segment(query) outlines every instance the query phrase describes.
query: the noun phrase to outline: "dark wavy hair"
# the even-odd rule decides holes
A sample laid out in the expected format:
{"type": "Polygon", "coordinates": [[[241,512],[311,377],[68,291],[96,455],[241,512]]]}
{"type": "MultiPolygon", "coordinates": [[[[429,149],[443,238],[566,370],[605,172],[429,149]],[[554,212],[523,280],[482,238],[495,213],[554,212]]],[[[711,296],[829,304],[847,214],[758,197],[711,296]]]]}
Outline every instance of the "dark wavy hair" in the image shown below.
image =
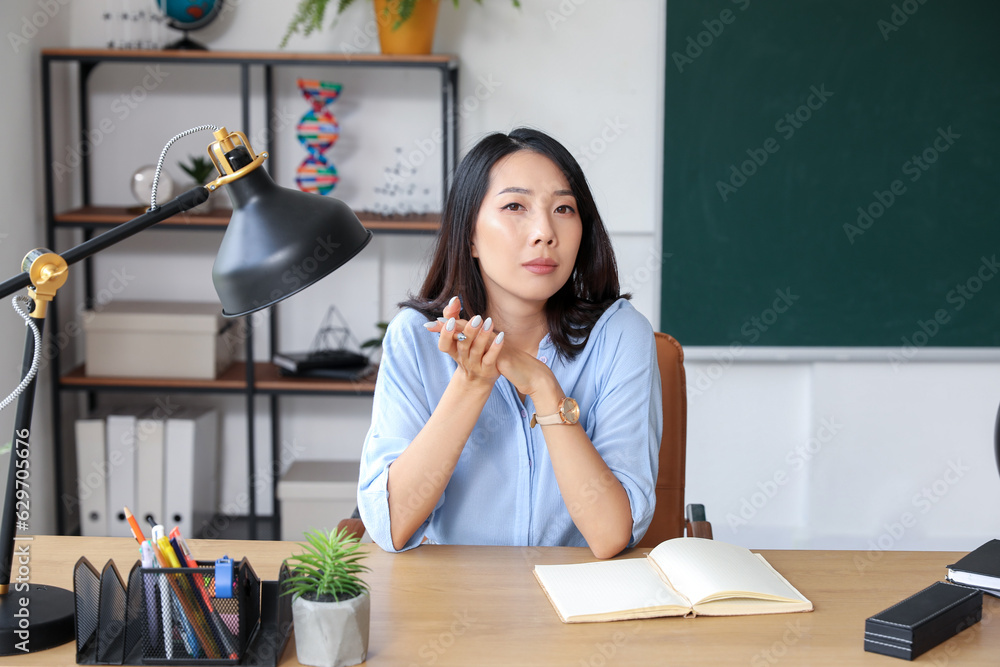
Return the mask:
{"type": "Polygon", "coordinates": [[[450,299],[460,295],[463,318],[487,312],[487,294],[476,259],[471,252],[472,240],[479,211],[489,186],[492,167],[504,157],[520,151],[531,151],[549,158],[563,173],[570,185],[582,223],[582,237],[573,272],[565,285],[546,302],[549,334],[560,355],[572,359],[583,349],[593,326],[610,305],[619,298],[630,298],[629,294],[621,295],[616,261],[611,243],[584,175],[577,161],[559,142],[538,130],[519,127],[509,134],[495,133],[484,138],[466,155],[457,168],[445,208],[432,261],[426,278],[418,293],[398,305],[415,309],[432,321],[439,316],[450,299]]]}

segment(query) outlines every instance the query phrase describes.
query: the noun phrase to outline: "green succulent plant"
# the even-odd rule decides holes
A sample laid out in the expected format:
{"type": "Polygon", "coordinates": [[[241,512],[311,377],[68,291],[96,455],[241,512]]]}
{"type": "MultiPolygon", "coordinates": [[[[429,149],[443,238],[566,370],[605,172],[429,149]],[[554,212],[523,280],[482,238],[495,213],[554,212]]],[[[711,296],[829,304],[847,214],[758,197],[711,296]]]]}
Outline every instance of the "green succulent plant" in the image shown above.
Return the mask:
{"type": "Polygon", "coordinates": [[[360,344],[361,349],[381,347],[386,331],[389,322],[382,321],[376,322],[376,327],[380,330],[380,334],[376,337],[367,340],[360,344]]]}
{"type": "MultiPolygon", "coordinates": [[[[336,2],[336,15],[338,16],[356,1],[354,0],[300,0],[295,13],[278,48],[284,48],[293,34],[300,33],[305,37],[322,29],[327,9],[332,2],[336,2]]],[[[392,25],[393,30],[397,29],[400,25],[410,18],[417,0],[398,0],[398,9],[399,19],[392,25]]],[[[510,0],[517,9],[521,6],[520,0],[510,0]]],[[[455,7],[459,7],[459,0],[452,0],[455,7]]],[[[482,4],[482,0],[475,0],[478,4],[482,4]]]]}
{"type": "Polygon", "coordinates": [[[368,554],[359,550],[360,544],[359,539],[345,529],[328,531],[312,530],[305,533],[307,544],[300,544],[307,552],[290,557],[285,561],[289,568],[289,576],[286,580],[286,587],[282,594],[294,594],[295,598],[302,597],[308,600],[330,602],[350,599],[368,591],[368,586],[358,575],[371,569],[361,562],[368,554]]]}
{"type": "Polygon", "coordinates": [[[192,178],[198,185],[204,185],[210,181],[212,176],[215,172],[215,166],[208,158],[201,156],[189,156],[189,163],[179,163],[180,168],[192,178]]]}

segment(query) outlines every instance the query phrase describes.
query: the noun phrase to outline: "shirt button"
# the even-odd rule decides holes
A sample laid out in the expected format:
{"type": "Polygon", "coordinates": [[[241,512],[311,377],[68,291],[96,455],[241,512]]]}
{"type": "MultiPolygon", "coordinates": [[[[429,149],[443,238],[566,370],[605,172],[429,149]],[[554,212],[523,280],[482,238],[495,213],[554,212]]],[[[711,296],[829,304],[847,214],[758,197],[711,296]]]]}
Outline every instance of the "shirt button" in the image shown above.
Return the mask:
{"type": "Polygon", "coordinates": [[[547,363],[547,357],[545,356],[541,356],[540,359],[541,362],[546,363],[547,363]]]}
{"type": "Polygon", "coordinates": [[[521,410],[521,414],[522,418],[526,418],[527,416],[526,410],[522,409],[521,410]]]}

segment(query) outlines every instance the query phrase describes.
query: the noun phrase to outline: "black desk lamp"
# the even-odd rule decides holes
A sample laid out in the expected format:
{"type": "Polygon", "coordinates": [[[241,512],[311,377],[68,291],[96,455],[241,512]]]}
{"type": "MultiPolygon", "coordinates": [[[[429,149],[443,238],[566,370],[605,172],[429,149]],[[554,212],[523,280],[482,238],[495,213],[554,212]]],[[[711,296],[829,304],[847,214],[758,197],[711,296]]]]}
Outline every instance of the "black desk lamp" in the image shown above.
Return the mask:
{"type": "Polygon", "coordinates": [[[238,317],[266,308],[323,278],[358,254],[372,238],[348,206],[338,200],[279,187],[261,167],[268,154],[255,155],[244,134],[210,126],[201,126],[175,136],[162,151],[158,174],[168,147],[180,137],[202,129],[214,129],[215,140],[207,149],[221,177],[204,186],[197,186],[159,207],[155,202],[155,180],[152,206],[147,212],[81,244],[60,255],[45,249],[32,250],[22,261],[22,273],[0,284],[0,299],[27,287],[32,304],[21,373],[26,377],[18,401],[0,534],[0,656],[42,650],[74,640],[74,600],[72,591],[29,582],[31,537],[16,535],[28,527],[17,506],[18,492],[28,488],[25,480],[37,364],[36,335],[40,335],[47,306],[67,278],[68,266],[87,258],[156,224],[203,202],[221,185],[227,185],[234,209],[213,268],[213,280],[226,317],[238,317]]]}

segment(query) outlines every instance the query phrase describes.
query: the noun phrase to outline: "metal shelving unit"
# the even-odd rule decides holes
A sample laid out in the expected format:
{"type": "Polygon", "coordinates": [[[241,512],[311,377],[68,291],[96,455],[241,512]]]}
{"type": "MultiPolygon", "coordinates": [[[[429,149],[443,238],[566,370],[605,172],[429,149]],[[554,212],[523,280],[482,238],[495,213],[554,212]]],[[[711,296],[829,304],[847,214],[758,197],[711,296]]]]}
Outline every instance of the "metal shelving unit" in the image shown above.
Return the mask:
{"type": "MultiPolygon", "coordinates": [[[[78,229],[86,239],[107,228],[132,219],[137,214],[125,207],[100,206],[91,201],[91,168],[89,155],[82,156],[78,171],[80,198],[79,206],[66,210],[56,210],[53,159],[52,71],[57,64],[75,67],[78,104],[76,111],[82,139],[89,128],[88,83],[91,72],[102,63],[148,64],[161,63],[235,68],[240,78],[242,132],[251,134],[251,69],[263,70],[264,118],[274,118],[273,71],[279,67],[300,66],[433,69],[440,72],[441,120],[443,140],[442,163],[442,204],[457,161],[458,115],[457,111],[458,59],[454,55],[386,56],[374,54],[190,51],[121,51],[93,49],[46,49],[41,52],[44,163],[49,166],[45,171],[45,217],[47,246],[59,252],[55,237],[57,229],[78,229]]],[[[245,396],[249,479],[253,479],[256,470],[254,421],[256,396],[268,396],[271,419],[271,448],[273,460],[279,457],[280,427],[280,395],[371,395],[374,389],[373,376],[357,382],[283,377],[270,362],[236,363],[219,378],[205,381],[152,378],[87,377],[83,366],[66,370],[57,357],[51,365],[54,430],[54,463],[57,497],[62,498],[66,490],[62,412],[62,394],[68,391],[85,392],[92,406],[98,393],[115,391],[235,394],[245,396]]],[[[363,224],[374,232],[434,234],[439,225],[439,215],[381,216],[362,211],[357,213],[363,224]]],[[[228,211],[205,214],[182,214],[158,225],[159,229],[223,231],[228,223],[228,211]]],[[[251,539],[258,538],[256,496],[251,484],[249,496],[248,532],[251,539]]],[[[84,266],[86,307],[93,307],[92,269],[88,259],[84,266]]],[[[57,502],[57,529],[63,535],[70,525],[64,503],[57,502]]],[[[280,534],[276,474],[272,481],[274,534],[280,534]]],[[[253,327],[247,323],[245,345],[247,359],[253,359],[253,327]]],[[[270,347],[272,354],[277,344],[276,312],[270,319],[270,347]]],[[[57,308],[50,309],[48,332],[59,331],[57,308]]],[[[273,155],[272,132],[268,132],[266,150],[273,155]]]]}

